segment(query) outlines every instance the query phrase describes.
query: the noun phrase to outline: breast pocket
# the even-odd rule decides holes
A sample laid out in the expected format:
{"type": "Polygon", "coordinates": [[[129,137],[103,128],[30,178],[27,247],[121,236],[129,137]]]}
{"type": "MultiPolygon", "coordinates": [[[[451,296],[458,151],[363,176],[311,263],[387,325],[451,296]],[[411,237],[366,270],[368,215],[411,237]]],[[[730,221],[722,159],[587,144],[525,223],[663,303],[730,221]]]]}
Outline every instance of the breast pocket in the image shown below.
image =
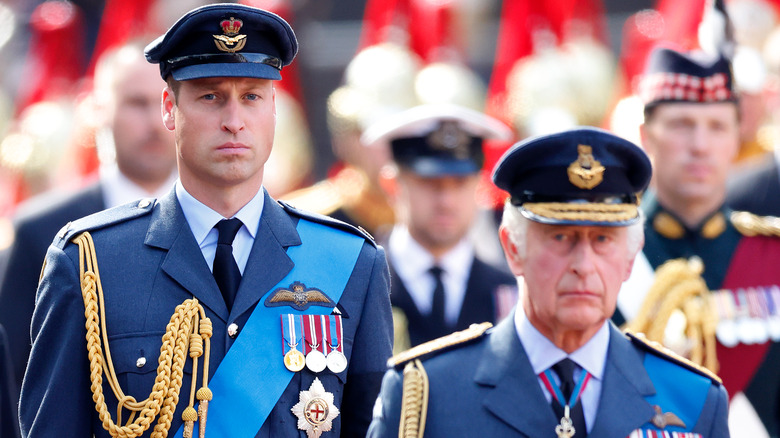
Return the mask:
{"type": "MultiPolygon", "coordinates": [[[[158,370],[163,332],[158,333],[148,333],[118,336],[110,340],[110,354],[119,385],[125,395],[132,396],[138,401],[143,401],[149,396],[153,389],[158,370]]],[[[192,360],[186,352],[182,378],[182,394],[189,390],[189,384],[192,372],[192,360]]],[[[173,372],[170,366],[161,372],[173,372]]],[[[173,352],[170,359],[173,360],[173,352]]]]}

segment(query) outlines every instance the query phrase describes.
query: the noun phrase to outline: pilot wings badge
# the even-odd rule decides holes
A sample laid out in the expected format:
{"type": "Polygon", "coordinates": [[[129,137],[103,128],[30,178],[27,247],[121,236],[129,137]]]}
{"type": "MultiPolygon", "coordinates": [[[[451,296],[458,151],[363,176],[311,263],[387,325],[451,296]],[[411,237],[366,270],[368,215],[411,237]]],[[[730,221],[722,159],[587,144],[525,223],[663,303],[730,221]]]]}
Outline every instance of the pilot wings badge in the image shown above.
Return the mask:
{"type": "Polygon", "coordinates": [[[289,286],[289,289],[279,288],[272,292],[265,301],[266,307],[290,306],[299,311],[305,310],[312,305],[332,308],[336,306],[336,303],[320,290],[315,288],[307,288],[302,282],[296,281],[289,286]]]}

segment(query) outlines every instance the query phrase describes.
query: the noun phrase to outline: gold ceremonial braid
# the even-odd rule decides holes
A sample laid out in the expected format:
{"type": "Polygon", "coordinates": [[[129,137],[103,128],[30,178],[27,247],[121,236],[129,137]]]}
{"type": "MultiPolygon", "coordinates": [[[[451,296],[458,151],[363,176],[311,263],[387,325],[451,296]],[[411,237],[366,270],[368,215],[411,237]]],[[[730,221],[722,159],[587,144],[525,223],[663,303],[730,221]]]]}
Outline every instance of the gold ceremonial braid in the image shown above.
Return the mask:
{"type": "Polygon", "coordinates": [[[188,438],[192,436],[194,421],[199,420],[200,438],[204,438],[207,406],[212,394],[208,387],[208,373],[212,327],[210,319],[205,316],[205,311],[196,299],[190,299],[177,306],[163,336],[155,382],[148,398],[140,403],[131,396],[125,395],[119,385],[111,357],[107,335],[104,300],[94,244],[89,232],[83,232],[72,240],[79,246],[80,281],[84,301],[87,333],[86,337],[90,369],[91,388],[96,409],[104,428],[114,437],[130,438],[142,435],[149,428],[156,415],[161,415],[150,437],[159,438],[167,436],[179,398],[187,351],[193,360],[192,383],[189,405],[182,414],[185,424],[184,437],[188,438]],[[117,423],[113,422],[103,394],[103,373],[119,402],[117,408],[117,423]],[[195,413],[194,400],[198,360],[199,356],[204,356],[203,375],[203,386],[197,390],[197,397],[200,401],[199,412],[195,413]],[[131,412],[125,424],[121,425],[123,408],[131,412]],[[103,335],[103,348],[101,348],[101,331],[103,335]]]}
{"type": "Polygon", "coordinates": [[[416,359],[406,364],[403,373],[403,385],[402,402],[399,429],[399,438],[423,438],[427,414],[427,409],[429,390],[429,384],[427,374],[420,360],[416,359]]]}
{"type": "Polygon", "coordinates": [[[664,342],[666,327],[674,312],[682,312],[687,321],[685,336],[691,349],[686,356],[693,363],[704,366],[716,374],[719,367],[716,354],[715,332],[717,324],[717,315],[711,304],[710,292],[701,276],[703,266],[699,258],[695,258],[691,260],[677,259],[667,261],[657,269],[654,281],[636,317],[626,325],[626,329],[639,333],[645,333],[647,339],[660,343],[664,342]]]}
{"type": "Polygon", "coordinates": [[[613,222],[630,220],[636,218],[638,214],[637,205],[633,204],[618,204],[590,203],[586,204],[557,202],[547,202],[543,203],[524,203],[523,208],[537,215],[550,218],[562,220],[577,220],[606,221],[613,222]]]}
{"type": "Polygon", "coordinates": [[[769,236],[780,236],[780,218],[771,216],[758,216],[748,212],[733,212],[730,217],[733,224],[740,233],[747,236],[754,236],[758,235],[769,236]]]}

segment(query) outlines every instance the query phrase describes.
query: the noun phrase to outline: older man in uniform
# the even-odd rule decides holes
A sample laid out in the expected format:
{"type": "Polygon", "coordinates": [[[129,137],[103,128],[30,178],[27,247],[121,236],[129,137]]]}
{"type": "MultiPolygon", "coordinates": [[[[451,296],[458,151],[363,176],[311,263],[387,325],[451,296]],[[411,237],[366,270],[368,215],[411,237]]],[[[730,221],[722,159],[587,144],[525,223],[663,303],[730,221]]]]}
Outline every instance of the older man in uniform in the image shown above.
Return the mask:
{"type": "Polygon", "coordinates": [[[731,409],[733,431],[751,427],[744,420],[757,414],[771,437],[780,434],[780,328],[776,303],[780,303],[777,288],[780,284],[780,229],[773,220],[733,211],[725,204],[727,179],[739,147],[739,109],[729,59],[698,52],[684,53],[662,46],[651,53],[641,87],[645,118],[641,130],[643,146],[656,164],[654,188],[645,196],[641,207],[647,218],[645,227],[646,243],[619,298],[615,321],[626,319],[636,330],[664,332],[657,341],[673,346],[682,354],[701,357],[702,363],[719,374],[732,400],[737,397],[746,411],[731,409]],[[679,278],[668,278],[673,269],[658,269],[671,259],[696,259],[705,295],[704,306],[686,305],[680,288],[649,293],[648,288],[679,283],[679,278]],[[666,323],[667,316],[652,312],[661,307],[677,307],[682,324],[670,325],[667,331],[656,330],[651,326],[666,323]],[[702,338],[688,337],[699,332],[702,338]]]}
{"type": "Polygon", "coordinates": [[[383,184],[395,209],[396,223],[387,242],[388,257],[391,268],[391,303],[393,307],[396,337],[395,352],[469,327],[471,323],[495,322],[508,314],[516,300],[516,282],[513,276],[486,263],[475,255],[474,239],[480,237],[470,235],[479,210],[476,194],[480,170],[484,161],[483,144],[485,139],[509,139],[512,133],[503,123],[476,111],[454,104],[429,104],[415,107],[387,117],[368,128],[362,138],[368,148],[391,149],[393,164],[383,184]]]}
{"type": "Polygon", "coordinates": [[[525,277],[520,305],[513,314],[490,331],[485,324],[424,344],[391,359],[368,436],[381,437],[409,436],[425,436],[578,437],[591,436],[605,438],[661,436],[727,437],[727,395],[715,376],[633,335],[621,334],[609,320],[622,282],[628,277],[634,258],[642,245],[642,226],[637,195],[647,187],[651,172],[649,159],[636,145],[596,128],[582,128],[528,140],[511,148],[498,163],[492,176],[495,184],[510,193],[499,234],[510,267],[515,275],[525,277]]]}
{"type": "Polygon", "coordinates": [[[194,430],[216,436],[301,437],[364,436],[392,342],[388,271],[384,251],[367,236],[349,225],[298,211],[271,199],[263,188],[263,169],[274,139],[275,104],[274,80],[281,79],[280,70],[294,59],[298,47],[294,32],[283,19],[267,11],[236,4],[213,4],[190,11],[145,50],[148,61],[160,64],[161,75],[168,83],[162,94],[163,124],[175,133],[180,179],[169,194],[158,200],[144,200],[84,218],[63,228],[48,252],[32,321],[32,350],[21,396],[20,414],[23,436],[193,436],[194,430]]]}

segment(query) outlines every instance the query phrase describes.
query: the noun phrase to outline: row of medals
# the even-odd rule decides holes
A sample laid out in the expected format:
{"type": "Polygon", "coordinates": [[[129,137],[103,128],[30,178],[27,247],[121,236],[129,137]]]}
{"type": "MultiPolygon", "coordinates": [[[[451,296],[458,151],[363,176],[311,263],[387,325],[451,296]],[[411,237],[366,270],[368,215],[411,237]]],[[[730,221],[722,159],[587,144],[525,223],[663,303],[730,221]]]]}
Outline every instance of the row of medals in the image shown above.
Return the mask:
{"type": "Polygon", "coordinates": [[[284,363],[286,368],[293,372],[298,372],[306,368],[315,373],[321,372],[326,368],[336,374],[340,373],[346,369],[347,365],[347,360],[344,354],[335,348],[330,351],[327,356],[318,350],[319,345],[312,345],[310,352],[305,355],[297,349],[297,345],[290,345],[290,349],[284,356],[284,363]]]}
{"type": "Polygon", "coordinates": [[[741,289],[736,291],[726,290],[713,291],[710,297],[711,302],[717,310],[719,318],[716,330],[716,336],[722,345],[729,347],[733,347],[740,343],[745,344],[759,344],[764,343],[771,339],[776,342],[780,341],[780,288],[776,286],[741,289]],[[738,305],[737,300],[743,303],[738,305]]]}

